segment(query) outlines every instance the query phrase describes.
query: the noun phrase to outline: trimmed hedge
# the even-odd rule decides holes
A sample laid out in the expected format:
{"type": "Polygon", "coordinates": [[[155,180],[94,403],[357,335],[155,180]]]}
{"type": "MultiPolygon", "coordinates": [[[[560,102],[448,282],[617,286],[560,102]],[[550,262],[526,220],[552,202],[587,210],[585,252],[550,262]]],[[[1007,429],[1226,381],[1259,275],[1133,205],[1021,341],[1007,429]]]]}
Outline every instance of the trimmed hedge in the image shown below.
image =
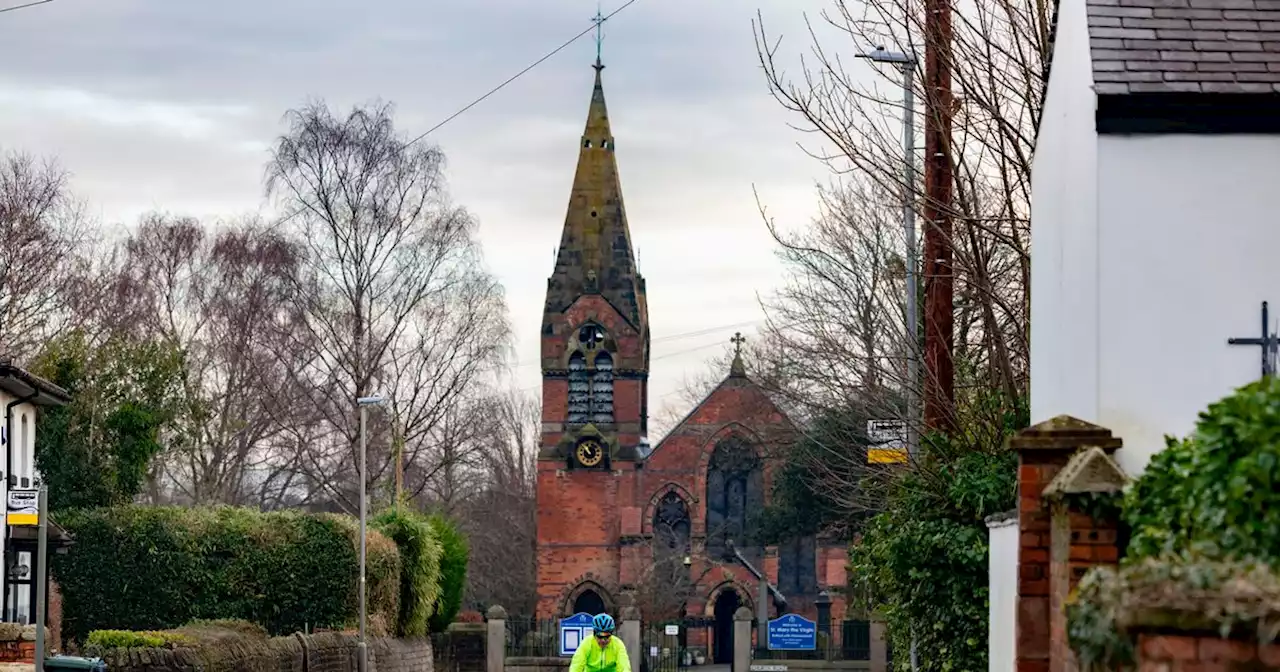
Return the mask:
{"type": "MultiPolygon", "coordinates": [[[[231,507],[191,508],[126,506],[60,513],[59,521],[76,539],[68,554],[53,556],[52,570],[63,594],[63,634],[68,640],[83,642],[95,630],[157,631],[175,628],[199,619],[241,619],[262,625],[271,634],[288,634],[310,628],[339,628],[351,624],[357,616],[358,542],[356,523],[334,515],[309,515],[293,512],[264,513],[231,507]]],[[[393,621],[398,610],[399,554],[391,541],[371,532],[368,545],[368,585],[370,624],[374,631],[393,621]]]]}
{"type": "Polygon", "coordinates": [[[1181,440],[1166,438],[1167,448],[1154,456],[1142,476],[1133,483],[1125,496],[1123,516],[1133,532],[1126,554],[1130,559],[1194,552],[1205,558],[1223,560],[1256,559],[1280,568],[1280,452],[1280,379],[1269,377],[1244,386],[1210,405],[1200,414],[1193,433],[1181,440]]]}
{"type": "Polygon", "coordinates": [[[430,525],[441,545],[443,553],[440,560],[440,592],[437,603],[429,621],[430,632],[444,632],[457,616],[461,609],[466,582],[466,578],[469,559],[469,547],[467,539],[454,522],[444,516],[437,514],[430,517],[430,525]]]}
{"type": "Polygon", "coordinates": [[[372,524],[397,545],[403,566],[398,587],[399,611],[395,629],[397,635],[403,637],[419,637],[427,634],[429,620],[440,597],[442,547],[428,519],[417,513],[404,509],[390,509],[378,515],[372,524]]]}

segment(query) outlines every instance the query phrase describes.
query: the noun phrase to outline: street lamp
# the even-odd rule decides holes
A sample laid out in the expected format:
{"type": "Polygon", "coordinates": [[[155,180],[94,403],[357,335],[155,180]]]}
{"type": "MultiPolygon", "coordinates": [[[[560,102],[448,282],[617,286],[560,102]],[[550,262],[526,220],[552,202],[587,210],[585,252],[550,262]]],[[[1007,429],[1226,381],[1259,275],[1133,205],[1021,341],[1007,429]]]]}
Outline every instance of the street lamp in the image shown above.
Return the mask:
{"type": "Polygon", "coordinates": [[[359,532],[360,543],[359,572],[359,630],[358,653],[358,672],[367,672],[366,605],[367,520],[367,439],[366,435],[367,417],[367,407],[381,404],[385,401],[379,396],[365,396],[356,399],[359,410],[360,436],[360,464],[359,468],[360,486],[360,509],[359,532]]]}
{"type": "Polygon", "coordinates": [[[903,208],[903,220],[906,242],[905,282],[906,286],[905,315],[910,347],[907,376],[906,399],[908,414],[906,425],[909,456],[914,459],[917,445],[915,424],[917,405],[915,401],[919,377],[918,346],[919,323],[917,313],[916,243],[915,222],[914,104],[913,74],[917,61],[914,55],[886,50],[883,46],[877,46],[872,52],[856,55],[874,62],[890,64],[899,68],[903,77],[903,141],[904,159],[903,174],[905,186],[903,208]]]}
{"type": "MultiPolygon", "coordinates": [[[[917,450],[917,434],[915,424],[917,413],[916,392],[919,378],[918,353],[918,330],[916,277],[915,194],[914,133],[914,71],[917,61],[914,55],[886,50],[883,46],[877,46],[873,51],[857,56],[874,62],[890,64],[899,68],[903,77],[903,118],[904,180],[906,187],[904,191],[903,218],[906,241],[906,298],[905,311],[910,347],[906,391],[908,414],[906,425],[909,458],[915,459],[917,450]]],[[[917,643],[914,632],[911,647],[911,670],[918,670],[917,643]]]]}

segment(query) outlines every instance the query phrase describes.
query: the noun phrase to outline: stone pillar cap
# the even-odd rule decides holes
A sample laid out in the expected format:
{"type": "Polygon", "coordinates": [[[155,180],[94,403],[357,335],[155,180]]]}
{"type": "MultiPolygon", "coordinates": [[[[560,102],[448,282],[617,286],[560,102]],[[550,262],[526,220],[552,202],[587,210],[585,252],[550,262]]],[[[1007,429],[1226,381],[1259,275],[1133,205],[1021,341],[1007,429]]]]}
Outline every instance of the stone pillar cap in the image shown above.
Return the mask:
{"type": "Polygon", "coordinates": [[[494,605],[489,608],[486,613],[486,618],[489,620],[506,620],[508,616],[506,611],[501,605],[494,605]]]}
{"type": "Polygon", "coordinates": [[[1107,452],[1112,452],[1122,447],[1123,441],[1118,437],[1113,436],[1111,430],[1068,415],[1060,415],[1022,430],[1007,440],[1010,449],[1020,452],[1051,451],[1072,451],[1085,447],[1098,447],[1107,452]]]}
{"type": "Polygon", "coordinates": [[[734,615],[734,620],[740,622],[748,622],[753,621],[755,617],[752,611],[748,607],[742,606],[737,609],[734,615]]]}

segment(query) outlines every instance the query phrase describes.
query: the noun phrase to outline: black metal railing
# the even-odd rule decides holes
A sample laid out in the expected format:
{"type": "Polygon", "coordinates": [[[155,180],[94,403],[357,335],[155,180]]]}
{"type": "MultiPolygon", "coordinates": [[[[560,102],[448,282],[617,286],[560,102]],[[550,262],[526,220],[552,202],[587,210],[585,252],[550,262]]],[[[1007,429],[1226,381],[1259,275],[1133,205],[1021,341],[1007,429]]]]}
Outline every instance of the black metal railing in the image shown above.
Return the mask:
{"type": "Polygon", "coordinates": [[[814,649],[788,650],[768,649],[767,637],[753,624],[753,658],[760,660],[804,660],[827,661],[870,661],[871,655],[870,621],[865,620],[847,620],[835,623],[830,632],[819,631],[816,636],[816,640],[814,649]]]}
{"type": "Polygon", "coordinates": [[[554,657],[559,655],[559,621],[555,619],[540,619],[529,616],[514,616],[506,619],[505,656],[510,657],[554,657]]]}

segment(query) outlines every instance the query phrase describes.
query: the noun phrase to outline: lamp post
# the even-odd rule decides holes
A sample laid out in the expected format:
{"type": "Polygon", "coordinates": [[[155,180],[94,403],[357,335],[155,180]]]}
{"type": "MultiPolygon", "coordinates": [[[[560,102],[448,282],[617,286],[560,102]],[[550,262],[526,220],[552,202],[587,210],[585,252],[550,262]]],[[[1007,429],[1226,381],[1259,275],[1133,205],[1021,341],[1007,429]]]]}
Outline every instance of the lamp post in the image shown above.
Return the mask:
{"type": "Polygon", "coordinates": [[[905,237],[905,305],[906,331],[910,345],[907,367],[906,402],[908,409],[906,423],[908,454],[914,460],[918,443],[915,423],[918,411],[917,394],[919,379],[918,333],[919,329],[916,260],[915,200],[916,186],[914,155],[914,100],[913,77],[917,62],[914,56],[906,53],[889,51],[878,45],[874,50],[857,56],[874,62],[892,64],[902,72],[903,104],[903,178],[905,186],[902,212],[905,237]]]}
{"type": "Polygon", "coordinates": [[[367,618],[366,603],[367,521],[367,438],[366,434],[367,418],[367,407],[374,405],[381,405],[384,398],[377,396],[358,397],[359,418],[360,464],[359,469],[360,485],[359,508],[360,506],[359,525],[360,549],[359,556],[359,630],[358,653],[358,672],[367,672],[367,655],[366,622],[367,618]]]}
{"type": "MultiPolygon", "coordinates": [[[[914,156],[914,71],[917,61],[914,55],[886,50],[883,46],[877,46],[872,52],[857,55],[874,62],[892,64],[902,72],[903,102],[903,140],[904,160],[903,175],[905,184],[903,210],[906,254],[905,272],[906,296],[905,310],[907,331],[910,347],[908,358],[906,394],[907,412],[906,426],[908,454],[913,461],[916,457],[918,441],[916,423],[918,412],[917,394],[919,379],[919,323],[917,314],[918,300],[916,284],[916,265],[915,199],[916,187],[914,156]]],[[[918,670],[916,639],[913,632],[911,652],[911,670],[918,670]]]]}

